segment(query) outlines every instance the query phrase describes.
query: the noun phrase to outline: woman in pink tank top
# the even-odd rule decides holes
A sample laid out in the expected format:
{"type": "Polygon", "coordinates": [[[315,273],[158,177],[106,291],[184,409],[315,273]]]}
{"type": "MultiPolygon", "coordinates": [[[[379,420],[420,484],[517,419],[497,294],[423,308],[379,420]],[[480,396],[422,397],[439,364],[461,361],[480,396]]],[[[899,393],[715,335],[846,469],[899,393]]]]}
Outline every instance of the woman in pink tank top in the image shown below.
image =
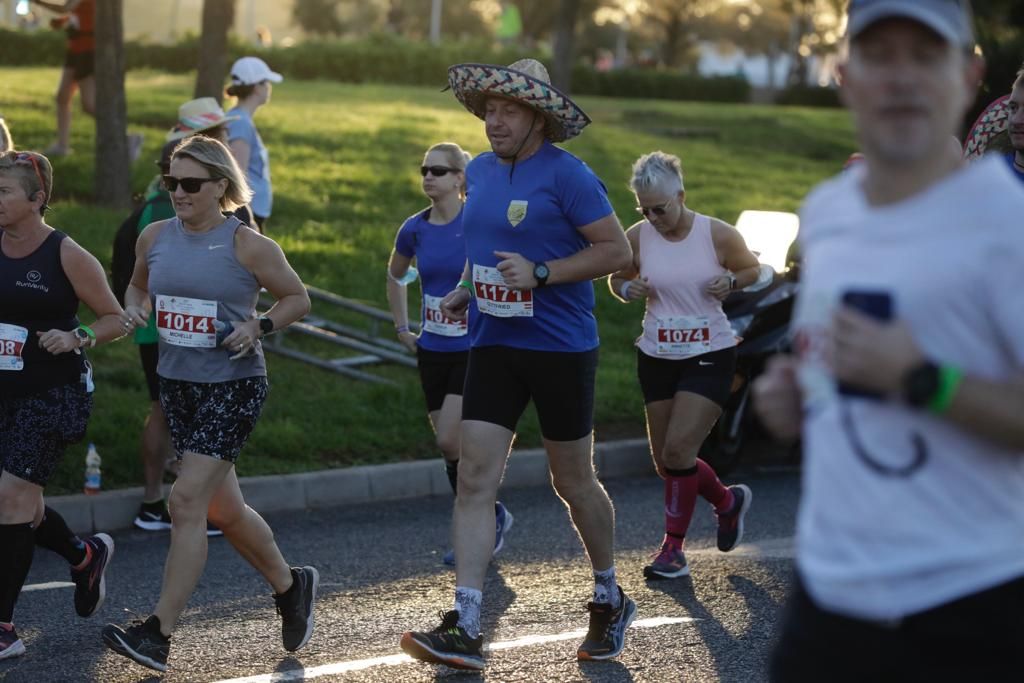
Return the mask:
{"type": "Polygon", "coordinates": [[[626,232],[634,253],[631,266],[608,277],[612,293],[623,302],[646,301],[643,332],[636,342],[638,375],[644,397],[651,452],[659,475],[665,480],[665,537],[651,564],[643,569],[647,579],[677,578],[689,574],[683,543],[699,494],[711,503],[718,518],[718,548],[727,552],[739,544],[752,495],[747,485],[723,486],[710,466],[697,457],[701,445],[717,421],[728,398],[735,369],[737,342],[721,304],[731,291],[750,285],[758,278],[759,264],[736,229],[723,221],[697,213],[686,206],[680,159],[660,151],[641,156],[634,165],[631,185],[643,218],[626,232]]]}

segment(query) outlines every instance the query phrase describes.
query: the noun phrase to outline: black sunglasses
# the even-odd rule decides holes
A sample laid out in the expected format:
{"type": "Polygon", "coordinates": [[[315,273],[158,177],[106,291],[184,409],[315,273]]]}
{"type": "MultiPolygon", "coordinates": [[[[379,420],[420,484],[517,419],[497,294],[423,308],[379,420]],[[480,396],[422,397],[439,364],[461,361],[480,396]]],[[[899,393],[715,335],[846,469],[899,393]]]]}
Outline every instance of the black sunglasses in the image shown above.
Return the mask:
{"type": "Polygon", "coordinates": [[[457,169],[441,166],[421,166],[420,171],[422,176],[425,177],[429,173],[435,177],[442,177],[450,172],[455,173],[460,171],[457,169]]]}
{"type": "Polygon", "coordinates": [[[655,216],[664,216],[667,212],[667,207],[670,202],[667,202],[659,206],[649,207],[637,206],[636,210],[644,216],[646,217],[653,213],[655,216]]]}
{"type": "Polygon", "coordinates": [[[186,193],[191,194],[199,193],[204,183],[220,180],[217,178],[195,178],[191,177],[183,178],[178,178],[168,175],[162,175],[163,184],[171,194],[177,190],[179,184],[186,193]]]}

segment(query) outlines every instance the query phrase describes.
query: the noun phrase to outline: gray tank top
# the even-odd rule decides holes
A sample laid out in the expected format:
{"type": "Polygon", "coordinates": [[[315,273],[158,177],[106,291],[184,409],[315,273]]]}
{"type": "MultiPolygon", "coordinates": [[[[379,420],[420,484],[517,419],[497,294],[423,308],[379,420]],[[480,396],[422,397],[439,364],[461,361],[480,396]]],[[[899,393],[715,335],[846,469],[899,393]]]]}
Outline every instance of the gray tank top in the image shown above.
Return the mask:
{"type": "Polygon", "coordinates": [[[146,256],[149,272],[148,287],[160,337],[158,375],[168,379],[206,383],[221,382],[267,375],[262,345],[257,341],[252,353],[235,361],[229,359],[234,353],[216,343],[216,326],[213,321],[247,321],[256,317],[255,309],[260,289],[257,279],[237,260],[234,244],[235,234],[242,222],[232,216],[210,231],[199,234],[188,233],[176,217],[163,227],[146,256]]]}

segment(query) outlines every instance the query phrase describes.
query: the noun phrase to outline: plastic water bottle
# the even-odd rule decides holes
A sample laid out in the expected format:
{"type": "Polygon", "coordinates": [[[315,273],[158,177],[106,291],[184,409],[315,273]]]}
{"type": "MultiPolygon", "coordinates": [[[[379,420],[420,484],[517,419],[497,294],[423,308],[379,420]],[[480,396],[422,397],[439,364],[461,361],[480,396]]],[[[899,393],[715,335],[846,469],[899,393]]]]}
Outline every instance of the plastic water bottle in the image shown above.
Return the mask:
{"type": "Polygon", "coordinates": [[[213,324],[216,331],[216,343],[219,347],[227,337],[233,332],[234,328],[233,323],[226,321],[214,320],[213,324]]]}
{"type": "Polygon", "coordinates": [[[394,279],[395,282],[403,286],[407,286],[415,282],[418,277],[418,272],[416,268],[412,266],[409,266],[407,272],[400,278],[394,279]]]}
{"type": "Polygon", "coordinates": [[[86,466],[85,470],[84,493],[94,495],[100,492],[101,486],[101,459],[94,444],[90,442],[85,461],[86,466]]]}

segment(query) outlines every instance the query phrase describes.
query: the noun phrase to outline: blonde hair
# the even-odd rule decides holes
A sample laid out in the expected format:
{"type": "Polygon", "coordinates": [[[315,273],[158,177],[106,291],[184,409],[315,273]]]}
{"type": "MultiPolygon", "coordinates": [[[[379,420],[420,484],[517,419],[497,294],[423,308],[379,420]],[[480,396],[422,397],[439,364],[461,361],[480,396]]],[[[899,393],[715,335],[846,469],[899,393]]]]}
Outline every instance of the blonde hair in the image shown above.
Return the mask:
{"type": "Polygon", "coordinates": [[[9,130],[3,117],[0,117],[0,153],[4,153],[10,150],[14,149],[14,144],[9,130]]]}
{"type": "Polygon", "coordinates": [[[670,189],[674,191],[682,191],[684,187],[681,161],[678,156],[668,154],[659,150],[642,156],[635,162],[632,168],[632,177],[629,184],[631,189],[635,192],[649,191],[653,189],[670,189]]]}
{"type": "MultiPolygon", "coordinates": [[[[451,142],[441,142],[433,145],[424,153],[424,158],[432,152],[440,152],[445,158],[448,166],[464,173],[468,164],[472,159],[472,155],[468,152],[462,149],[457,143],[451,142]]],[[[460,196],[465,200],[465,182],[460,189],[460,196]]]]}
{"type": "Polygon", "coordinates": [[[41,190],[44,194],[44,201],[39,210],[40,215],[45,215],[52,192],[53,184],[53,170],[49,161],[42,153],[28,151],[23,152],[12,149],[0,154],[0,175],[16,177],[29,200],[41,190]]]}
{"type": "Polygon", "coordinates": [[[172,161],[177,158],[189,158],[204,167],[212,178],[228,180],[228,186],[220,200],[220,209],[230,211],[250,203],[252,193],[244,175],[228,148],[218,140],[202,135],[195,135],[183,140],[174,150],[171,156],[172,161]]]}

